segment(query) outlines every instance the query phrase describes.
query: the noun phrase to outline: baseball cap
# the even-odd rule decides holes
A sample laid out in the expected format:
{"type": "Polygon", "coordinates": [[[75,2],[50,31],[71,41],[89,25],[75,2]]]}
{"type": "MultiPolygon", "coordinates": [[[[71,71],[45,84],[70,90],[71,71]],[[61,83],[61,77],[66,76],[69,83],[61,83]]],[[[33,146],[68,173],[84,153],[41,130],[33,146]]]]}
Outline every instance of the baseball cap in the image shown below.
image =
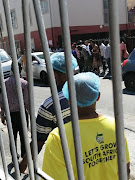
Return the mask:
{"type": "MultiPolygon", "coordinates": [[[[59,71],[63,73],[66,73],[66,68],[65,57],[64,52],[59,52],[52,54],[51,57],[50,57],[53,68],[54,69],[59,71]]],[[[77,66],[78,64],[77,65],[77,61],[75,57],[71,54],[72,64],[73,71],[77,66]]]]}
{"type": "MultiPolygon", "coordinates": [[[[100,82],[99,77],[95,74],[91,72],[87,72],[85,73],[80,73],[74,76],[74,78],[76,93],[77,105],[81,107],[86,107],[91,105],[95,103],[98,97],[99,93],[99,88],[100,82]]],[[[62,91],[65,97],[69,100],[68,83],[66,82],[63,87],[62,91]]]]}

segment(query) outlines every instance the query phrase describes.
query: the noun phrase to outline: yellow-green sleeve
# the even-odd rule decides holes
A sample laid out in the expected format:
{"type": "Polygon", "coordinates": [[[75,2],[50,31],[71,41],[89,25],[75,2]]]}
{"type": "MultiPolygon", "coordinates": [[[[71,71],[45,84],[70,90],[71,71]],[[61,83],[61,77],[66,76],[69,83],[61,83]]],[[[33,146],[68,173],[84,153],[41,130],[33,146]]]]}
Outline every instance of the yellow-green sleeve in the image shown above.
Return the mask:
{"type": "Polygon", "coordinates": [[[63,153],[60,140],[58,133],[53,133],[53,130],[49,135],[47,140],[45,150],[43,162],[42,170],[51,177],[56,180],[61,180],[59,179],[67,180],[67,174],[64,160],[63,153]]]}

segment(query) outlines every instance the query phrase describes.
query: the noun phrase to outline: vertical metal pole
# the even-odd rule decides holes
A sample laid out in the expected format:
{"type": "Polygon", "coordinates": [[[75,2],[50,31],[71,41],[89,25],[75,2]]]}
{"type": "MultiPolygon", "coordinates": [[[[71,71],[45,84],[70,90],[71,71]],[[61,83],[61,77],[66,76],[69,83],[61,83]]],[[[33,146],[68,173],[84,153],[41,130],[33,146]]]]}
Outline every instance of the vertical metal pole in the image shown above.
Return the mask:
{"type": "Polygon", "coordinates": [[[24,106],[22,90],[20,81],[20,77],[18,67],[18,63],[16,54],[16,50],[15,45],[13,31],[11,22],[10,9],[9,4],[9,0],[3,0],[3,2],[5,13],[7,28],[9,40],[11,52],[13,61],[13,65],[15,77],[17,89],[18,98],[19,102],[21,117],[22,122],[22,126],[24,134],[25,146],[27,154],[29,154],[28,157],[28,162],[30,173],[29,171],[31,179],[34,179],[34,174],[32,160],[31,156],[30,145],[28,139],[28,135],[26,121],[25,111],[24,106]]]}
{"type": "Polygon", "coordinates": [[[126,26],[128,23],[128,17],[127,4],[127,0],[125,0],[125,5],[126,17],[126,26]]]}
{"type": "Polygon", "coordinates": [[[41,9],[39,1],[35,0],[33,0],[34,7],[36,15],[38,25],[40,36],[41,41],[42,43],[43,51],[47,66],[47,72],[49,76],[49,80],[51,89],[52,96],[53,98],[54,106],[56,114],[56,117],[58,121],[58,124],[61,141],[64,157],[67,170],[67,173],[69,180],[74,179],[74,176],[69,152],[68,147],[65,131],[64,127],[63,120],[61,112],[61,109],[58,96],[57,89],[55,81],[55,79],[54,75],[53,70],[50,59],[48,43],[46,34],[45,29],[45,28],[41,11],[41,9]]]}
{"type": "Polygon", "coordinates": [[[72,67],[71,58],[71,44],[70,37],[69,26],[67,6],[67,0],[59,0],[60,14],[62,29],[63,36],[64,42],[66,63],[67,71],[68,82],[70,103],[71,112],[72,122],[72,127],[74,140],[76,159],[77,171],[79,180],[83,180],[84,178],[84,172],[83,163],[82,152],[80,136],[79,123],[78,118],[78,114],[76,100],[75,86],[74,84],[72,67]]]}
{"type": "Polygon", "coordinates": [[[0,25],[0,29],[1,41],[1,45],[2,49],[4,49],[4,45],[2,32],[2,27],[0,25]]]}
{"type": "MultiPolygon", "coordinates": [[[[29,0],[22,0],[23,13],[24,25],[24,35],[25,39],[26,55],[26,61],[27,73],[28,85],[29,95],[30,113],[31,124],[32,138],[32,152],[33,156],[34,164],[35,169],[39,168],[37,166],[38,153],[37,148],[37,140],[36,125],[35,112],[34,101],[33,84],[33,76],[32,65],[31,48],[31,44],[30,27],[29,10],[29,0]]],[[[35,179],[39,179],[38,178],[35,173],[35,179]]],[[[27,156],[28,158],[28,155],[27,156]]]]}
{"type": "Polygon", "coordinates": [[[0,130],[0,149],[1,155],[3,166],[4,171],[6,179],[8,179],[8,172],[7,167],[6,158],[4,157],[6,157],[4,149],[4,145],[1,132],[1,128],[0,130]]]}
{"type": "Polygon", "coordinates": [[[49,0],[49,3],[50,15],[51,28],[52,38],[52,43],[54,47],[54,37],[53,24],[53,19],[51,5],[51,0],[49,0]]]}
{"type": "Polygon", "coordinates": [[[116,0],[109,0],[109,10],[110,32],[111,46],[112,64],[112,68],[113,86],[114,106],[115,119],[116,125],[116,135],[117,145],[118,159],[118,163],[119,179],[122,180],[127,180],[127,176],[126,159],[125,147],[124,130],[123,114],[122,97],[122,93],[121,80],[122,82],[121,73],[120,53],[120,45],[119,26],[119,22],[118,5],[118,1],[116,0]]]}
{"type": "Polygon", "coordinates": [[[10,113],[9,109],[7,96],[6,92],[6,88],[5,86],[3,72],[1,62],[1,57],[0,60],[0,78],[2,93],[2,98],[4,99],[2,99],[4,103],[4,109],[5,111],[7,124],[9,136],[10,143],[12,156],[13,156],[13,160],[15,169],[16,180],[20,180],[20,173],[17,159],[16,150],[14,139],[13,134],[11,120],[10,113]]]}

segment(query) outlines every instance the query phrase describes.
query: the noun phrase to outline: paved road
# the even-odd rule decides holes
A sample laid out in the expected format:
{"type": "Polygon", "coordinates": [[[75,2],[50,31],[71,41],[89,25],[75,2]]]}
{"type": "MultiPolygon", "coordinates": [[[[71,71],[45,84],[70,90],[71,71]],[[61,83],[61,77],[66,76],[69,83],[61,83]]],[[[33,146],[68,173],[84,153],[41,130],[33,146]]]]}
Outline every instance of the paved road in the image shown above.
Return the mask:
{"type": "MultiPolygon", "coordinates": [[[[124,123],[125,131],[127,138],[129,149],[130,158],[131,166],[131,175],[132,179],[135,179],[135,151],[134,153],[135,146],[135,142],[134,144],[135,138],[135,119],[134,121],[135,113],[135,92],[130,92],[126,90],[123,81],[122,83],[122,90],[123,96],[122,94],[123,103],[123,107],[124,123]]],[[[101,77],[101,83],[100,87],[101,95],[100,101],[97,104],[97,111],[102,114],[104,114],[110,116],[114,116],[113,100],[112,87],[112,80],[106,79],[102,79],[101,77]]]]}
{"type": "MultiPolygon", "coordinates": [[[[133,93],[129,92],[124,89],[124,85],[122,82],[123,94],[123,103],[124,121],[126,130],[125,131],[127,138],[129,149],[131,165],[131,179],[135,179],[135,152],[134,154],[135,145],[134,141],[135,137],[135,122],[133,118],[135,115],[134,111],[135,103],[134,98],[135,100],[135,93],[133,93]]],[[[97,104],[97,111],[102,114],[112,116],[114,116],[113,109],[113,105],[112,86],[112,81],[108,79],[102,79],[101,77],[101,83],[100,87],[101,95],[100,101],[97,104]]],[[[36,114],[40,105],[46,98],[50,96],[50,88],[48,87],[46,87],[38,81],[35,81],[34,86],[34,92],[35,108],[36,114]]],[[[8,163],[12,162],[11,161],[11,158],[9,154],[9,147],[7,139],[7,132],[6,127],[4,127],[0,122],[0,126],[2,129],[2,134],[4,139],[5,145],[6,158],[8,163]]],[[[39,166],[41,169],[42,165],[42,162],[44,150],[44,147],[43,149],[39,156],[38,155],[39,162],[39,166]]],[[[25,175],[23,179],[29,179],[25,175]]],[[[19,146],[19,140],[18,142],[18,148],[19,146]]],[[[1,165],[1,161],[0,163],[1,165]]]]}
{"type": "MultiPolygon", "coordinates": [[[[100,101],[97,104],[97,106],[98,112],[103,113],[107,115],[114,116],[113,100],[112,89],[112,80],[106,79],[102,79],[101,77],[101,83],[100,87],[101,95],[100,101]]],[[[130,129],[135,130],[135,122],[133,116],[134,118],[135,112],[135,107],[134,109],[135,101],[135,92],[130,92],[126,90],[123,81],[122,83],[122,89],[123,97],[122,95],[123,101],[123,109],[124,119],[125,127],[129,128],[130,129]]]]}

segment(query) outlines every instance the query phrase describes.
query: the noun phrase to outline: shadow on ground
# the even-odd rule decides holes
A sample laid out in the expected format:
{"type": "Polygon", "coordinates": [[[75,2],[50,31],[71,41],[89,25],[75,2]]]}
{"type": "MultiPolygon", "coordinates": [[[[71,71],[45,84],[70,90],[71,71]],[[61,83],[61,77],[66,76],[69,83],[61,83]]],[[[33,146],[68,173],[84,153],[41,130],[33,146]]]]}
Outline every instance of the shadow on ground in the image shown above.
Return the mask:
{"type": "Polygon", "coordinates": [[[34,80],[34,86],[45,87],[49,87],[49,84],[46,84],[39,80],[34,80]]]}
{"type": "Polygon", "coordinates": [[[135,91],[130,91],[125,88],[124,90],[123,88],[123,94],[131,95],[135,95],[135,91]]]}
{"type": "MultiPolygon", "coordinates": [[[[15,179],[16,175],[14,171],[14,166],[12,162],[8,165],[7,169],[8,167],[8,172],[11,177],[15,179]]],[[[28,178],[29,176],[29,174],[20,174],[21,176],[21,180],[24,180],[28,178]]]]}
{"type": "Polygon", "coordinates": [[[103,74],[103,76],[99,76],[104,78],[102,79],[107,79],[111,80],[112,78],[111,74],[107,73],[108,74],[103,74]]]}

